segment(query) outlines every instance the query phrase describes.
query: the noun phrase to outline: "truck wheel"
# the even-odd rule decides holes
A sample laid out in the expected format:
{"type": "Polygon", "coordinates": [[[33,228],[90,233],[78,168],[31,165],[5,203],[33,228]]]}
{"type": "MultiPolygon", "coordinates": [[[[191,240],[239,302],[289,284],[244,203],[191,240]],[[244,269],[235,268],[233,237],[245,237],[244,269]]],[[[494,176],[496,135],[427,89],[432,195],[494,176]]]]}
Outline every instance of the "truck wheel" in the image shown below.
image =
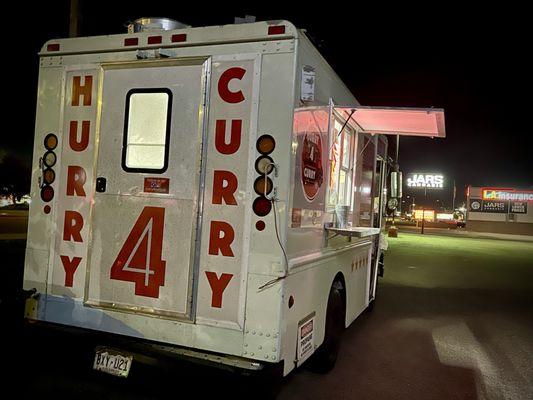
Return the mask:
{"type": "Polygon", "coordinates": [[[312,371],[320,373],[326,373],[332,370],[335,365],[339,351],[342,333],[344,330],[345,314],[344,303],[341,291],[342,286],[339,282],[335,282],[330,291],[328,300],[324,341],[322,344],[312,356],[309,361],[309,367],[312,371]]]}

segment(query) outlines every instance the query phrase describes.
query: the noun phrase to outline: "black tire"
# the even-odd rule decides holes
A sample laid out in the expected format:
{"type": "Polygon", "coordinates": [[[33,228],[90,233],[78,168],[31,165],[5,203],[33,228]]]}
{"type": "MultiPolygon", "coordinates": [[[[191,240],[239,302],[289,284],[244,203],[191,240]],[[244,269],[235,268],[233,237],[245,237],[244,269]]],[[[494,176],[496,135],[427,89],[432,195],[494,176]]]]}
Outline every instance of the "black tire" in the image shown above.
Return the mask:
{"type": "Polygon", "coordinates": [[[334,368],[339,352],[342,334],[344,330],[345,318],[345,308],[343,298],[341,291],[342,286],[339,282],[335,282],[330,291],[328,301],[326,317],[325,334],[324,340],[322,344],[311,357],[308,365],[310,370],[319,373],[326,373],[330,371],[334,368]]]}

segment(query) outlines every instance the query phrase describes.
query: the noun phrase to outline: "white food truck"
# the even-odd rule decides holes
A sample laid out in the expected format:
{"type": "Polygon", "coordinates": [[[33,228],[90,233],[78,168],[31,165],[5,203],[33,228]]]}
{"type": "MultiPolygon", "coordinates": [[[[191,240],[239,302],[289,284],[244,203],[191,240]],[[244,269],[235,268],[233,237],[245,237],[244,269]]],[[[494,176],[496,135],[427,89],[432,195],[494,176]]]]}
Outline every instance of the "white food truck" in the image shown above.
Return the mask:
{"type": "Polygon", "coordinates": [[[35,324],[106,335],[94,350],[92,368],[125,377],[138,361],[136,354],[156,350],[238,369],[257,370],[276,364],[285,375],[311,357],[316,368],[325,371],[332,368],[339,348],[339,334],[373,302],[384,239],[381,233],[388,175],[387,134],[444,137],[444,115],[441,109],[378,108],[361,106],[305,35],[286,20],[206,27],[190,27],[165,19],[141,19],[126,34],[51,40],[41,50],[28,234],[23,285],[28,294],[24,316],[35,324]]]}

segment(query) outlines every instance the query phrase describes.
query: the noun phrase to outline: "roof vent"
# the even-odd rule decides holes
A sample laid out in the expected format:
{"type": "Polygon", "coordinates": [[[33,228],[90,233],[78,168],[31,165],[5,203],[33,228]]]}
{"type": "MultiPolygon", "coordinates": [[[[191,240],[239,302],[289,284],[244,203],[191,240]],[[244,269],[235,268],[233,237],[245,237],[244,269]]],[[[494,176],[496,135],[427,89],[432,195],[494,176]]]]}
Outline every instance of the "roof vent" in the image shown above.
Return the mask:
{"type": "Polygon", "coordinates": [[[256,17],[251,15],[245,15],[245,17],[244,18],[240,17],[235,17],[234,19],[234,23],[237,24],[241,24],[252,23],[256,22],[256,17]]]}
{"type": "Polygon", "coordinates": [[[165,31],[170,30],[181,29],[190,27],[190,26],[175,20],[167,18],[139,18],[132,22],[127,25],[128,29],[128,33],[134,33],[148,31],[165,31]]]}

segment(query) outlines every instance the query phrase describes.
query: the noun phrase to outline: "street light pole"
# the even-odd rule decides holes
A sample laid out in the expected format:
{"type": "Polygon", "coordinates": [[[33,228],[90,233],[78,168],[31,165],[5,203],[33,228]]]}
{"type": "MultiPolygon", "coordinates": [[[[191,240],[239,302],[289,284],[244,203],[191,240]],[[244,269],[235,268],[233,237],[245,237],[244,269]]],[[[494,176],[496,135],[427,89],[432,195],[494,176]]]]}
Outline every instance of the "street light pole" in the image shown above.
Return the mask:
{"type": "Polygon", "coordinates": [[[425,206],[427,199],[427,189],[428,188],[424,187],[424,204],[422,207],[422,221],[421,230],[421,234],[424,234],[425,216],[425,206]]]}
{"type": "Polygon", "coordinates": [[[455,208],[456,194],[456,185],[455,180],[454,178],[453,185],[453,195],[452,208],[452,212],[455,212],[455,208]]]}

